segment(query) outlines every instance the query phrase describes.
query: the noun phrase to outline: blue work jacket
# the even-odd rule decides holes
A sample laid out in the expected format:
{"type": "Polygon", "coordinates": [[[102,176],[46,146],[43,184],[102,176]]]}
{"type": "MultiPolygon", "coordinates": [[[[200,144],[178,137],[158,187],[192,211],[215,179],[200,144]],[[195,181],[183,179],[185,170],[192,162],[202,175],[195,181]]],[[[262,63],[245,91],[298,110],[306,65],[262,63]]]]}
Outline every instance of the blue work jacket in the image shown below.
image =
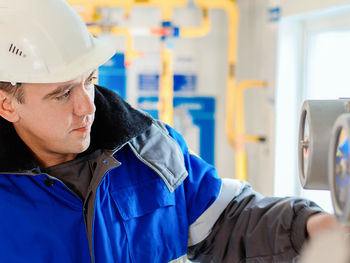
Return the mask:
{"type": "Polygon", "coordinates": [[[0,117],[0,262],[13,263],[84,263],[95,262],[148,263],[187,262],[187,257],[202,262],[289,262],[296,257],[307,237],[305,229],[307,218],[320,210],[316,205],[305,200],[292,198],[265,198],[255,192],[245,183],[237,180],[217,178],[216,169],[200,158],[190,153],[182,137],[171,128],[134,109],[112,92],[97,86],[95,96],[96,116],[91,133],[91,144],[87,152],[102,148],[85,200],[82,200],[61,181],[41,172],[32,154],[16,133],[12,125],[0,117]]]}
{"type": "MultiPolygon", "coordinates": [[[[93,216],[92,245],[93,262],[160,262],[184,262],[187,252],[190,225],[218,198],[222,181],[216,177],[215,169],[196,156],[190,154],[180,135],[171,130],[153,124],[145,138],[136,138],[128,142],[110,156],[107,155],[99,165],[108,167],[96,191],[93,216]],[[149,142],[155,144],[149,148],[153,152],[147,152],[149,142]]],[[[84,213],[84,203],[59,180],[46,174],[4,173],[0,175],[0,205],[2,212],[0,219],[0,253],[2,262],[58,262],[91,262],[84,213]]]]}

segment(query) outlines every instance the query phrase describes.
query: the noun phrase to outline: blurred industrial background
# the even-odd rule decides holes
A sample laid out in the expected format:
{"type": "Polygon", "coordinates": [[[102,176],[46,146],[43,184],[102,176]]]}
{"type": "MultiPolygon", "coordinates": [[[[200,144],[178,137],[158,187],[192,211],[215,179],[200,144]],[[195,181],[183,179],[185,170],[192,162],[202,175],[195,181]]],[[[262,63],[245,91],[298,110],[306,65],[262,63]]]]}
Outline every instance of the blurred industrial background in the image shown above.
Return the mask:
{"type": "Polygon", "coordinates": [[[112,34],[115,39],[118,53],[113,59],[99,69],[99,84],[116,91],[131,104],[174,126],[184,136],[192,150],[217,168],[219,177],[227,177],[248,180],[256,190],[266,195],[296,195],[305,196],[317,201],[328,211],[332,210],[328,191],[307,191],[302,189],[299,182],[297,165],[298,127],[301,104],[306,99],[335,99],[341,97],[349,97],[350,29],[350,0],[344,0],[179,0],[67,0],[81,14],[94,35],[112,34]]]}

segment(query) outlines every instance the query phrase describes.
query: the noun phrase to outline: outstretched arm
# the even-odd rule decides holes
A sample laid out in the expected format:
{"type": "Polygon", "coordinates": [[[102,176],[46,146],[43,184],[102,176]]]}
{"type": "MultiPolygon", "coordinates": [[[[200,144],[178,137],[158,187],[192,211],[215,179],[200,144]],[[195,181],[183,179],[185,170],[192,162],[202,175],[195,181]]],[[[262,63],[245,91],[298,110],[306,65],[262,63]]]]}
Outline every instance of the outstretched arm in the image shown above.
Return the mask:
{"type": "Polygon", "coordinates": [[[208,164],[199,157],[190,154],[182,137],[168,126],[169,133],[178,143],[184,155],[184,160],[189,177],[184,181],[184,188],[186,199],[189,227],[188,257],[197,262],[292,262],[297,258],[302,247],[306,240],[324,227],[329,226],[335,221],[333,217],[323,213],[322,209],[312,202],[301,198],[288,198],[264,197],[252,189],[247,183],[232,179],[217,179],[215,168],[208,164]]]}
{"type": "Polygon", "coordinates": [[[246,185],[240,195],[233,199],[221,215],[213,227],[211,232],[206,239],[193,246],[189,247],[189,257],[199,262],[293,262],[297,257],[305,241],[308,237],[308,230],[315,232],[318,224],[317,219],[322,221],[328,219],[327,215],[315,216],[322,211],[314,202],[299,198],[286,198],[264,197],[252,190],[250,186],[246,185]]]}

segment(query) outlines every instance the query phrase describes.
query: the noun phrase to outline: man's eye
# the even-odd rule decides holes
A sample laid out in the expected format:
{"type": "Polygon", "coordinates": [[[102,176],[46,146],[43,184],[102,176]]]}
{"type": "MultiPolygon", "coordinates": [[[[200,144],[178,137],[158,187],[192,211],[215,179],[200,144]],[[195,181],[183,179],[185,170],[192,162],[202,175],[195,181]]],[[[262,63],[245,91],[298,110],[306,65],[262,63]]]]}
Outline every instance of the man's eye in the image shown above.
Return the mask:
{"type": "Polygon", "coordinates": [[[67,90],[65,93],[57,97],[56,96],[56,100],[60,100],[68,98],[70,94],[70,90],[67,90]]]}
{"type": "Polygon", "coordinates": [[[95,76],[90,78],[86,81],[87,86],[88,85],[92,84],[93,80],[97,79],[95,76]]]}

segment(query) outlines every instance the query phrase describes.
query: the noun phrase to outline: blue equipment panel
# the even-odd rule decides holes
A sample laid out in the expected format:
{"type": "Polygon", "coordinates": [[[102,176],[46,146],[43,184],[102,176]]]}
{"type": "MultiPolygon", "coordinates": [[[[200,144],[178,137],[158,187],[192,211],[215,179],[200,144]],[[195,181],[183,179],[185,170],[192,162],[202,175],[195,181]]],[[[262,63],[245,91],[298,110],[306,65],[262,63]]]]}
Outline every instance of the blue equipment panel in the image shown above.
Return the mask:
{"type": "MultiPolygon", "coordinates": [[[[199,130],[198,142],[193,143],[199,145],[199,155],[207,162],[214,165],[215,139],[215,98],[211,97],[174,97],[174,128],[183,135],[189,144],[191,149],[191,145],[186,137],[186,130],[199,130]],[[186,124],[176,125],[181,121],[186,124]],[[188,121],[183,121],[189,115],[188,121]]],[[[158,112],[157,108],[158,102],[158,97],[139,97],[138,102],[139,108],[151,114],[154,118],[158,119],[158,112]]]]}
{"type": "Polygon", "coordinates": [[[124,63],[124,54],[117,53],[108,61],[103,65],[99,67],[98,72],[98,84],[102,86],[112,90],[116,92],[124,99],[126,99],[126,83],[127,79],[125,66],[124,63]]]}
{"type": "MultiPolygon", "coordinates": [[[[196,91],[197,81],[197,76],[195,75],[185,75],[175,74],[173,79],[174,83],[174,91],[177,92],[191,92],[196,91]]],[[[159,85],[159,75],[157,74],[139,74],[138,79],[138,86],[140,91],[158,91],[159,85]]]]}

